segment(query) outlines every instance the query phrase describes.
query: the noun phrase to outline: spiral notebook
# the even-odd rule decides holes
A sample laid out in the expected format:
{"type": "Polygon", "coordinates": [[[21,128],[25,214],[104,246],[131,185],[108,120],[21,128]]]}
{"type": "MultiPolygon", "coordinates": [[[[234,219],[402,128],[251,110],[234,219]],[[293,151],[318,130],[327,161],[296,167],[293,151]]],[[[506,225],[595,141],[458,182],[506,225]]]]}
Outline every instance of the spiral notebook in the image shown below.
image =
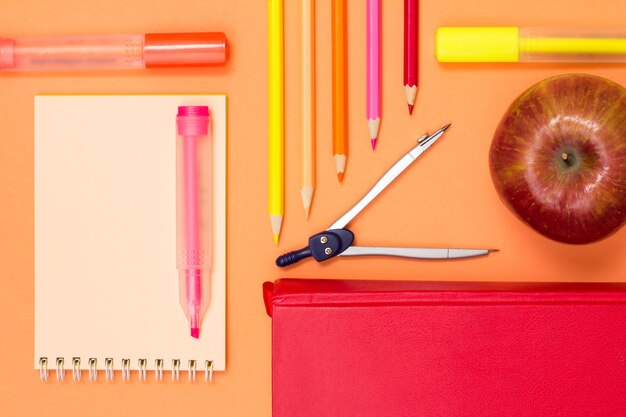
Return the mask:
{"type": "Polygon", "coordinates": [[[56,371],[59,380],[67,373],[77,379],[81,377],[100,378],[131,378],[138,370],[140,379],[162,378],[162,371],[172,371],[175,378],[183,371],[194,377],[197,371],[208,375],[225,369],[226,196],[226,96],[36,96],[35,104],[35,367],[43,378],[56,371]],[[176,240],[175,199],[175,116],[179,105],[207,105],[211,112],[213,151],[213,264],[211,275],[210,306],[202,322],[199,340],[190,337],[188,322],[180,306],[175,251],[176,240]]]}

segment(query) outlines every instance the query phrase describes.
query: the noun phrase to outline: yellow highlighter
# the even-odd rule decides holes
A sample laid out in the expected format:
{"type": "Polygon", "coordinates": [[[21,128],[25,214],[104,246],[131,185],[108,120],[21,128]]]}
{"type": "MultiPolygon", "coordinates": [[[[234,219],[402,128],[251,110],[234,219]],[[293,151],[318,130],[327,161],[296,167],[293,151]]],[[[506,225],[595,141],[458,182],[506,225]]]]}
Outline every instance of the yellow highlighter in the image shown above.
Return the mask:
{"type": "Polygon", "coordinates": [[[616,62],[626,62],[626,30],[595,29],[559,29],[504,27],[442,27],[437,30],[436,39],[436,55],[439,62],[616,62]]]}

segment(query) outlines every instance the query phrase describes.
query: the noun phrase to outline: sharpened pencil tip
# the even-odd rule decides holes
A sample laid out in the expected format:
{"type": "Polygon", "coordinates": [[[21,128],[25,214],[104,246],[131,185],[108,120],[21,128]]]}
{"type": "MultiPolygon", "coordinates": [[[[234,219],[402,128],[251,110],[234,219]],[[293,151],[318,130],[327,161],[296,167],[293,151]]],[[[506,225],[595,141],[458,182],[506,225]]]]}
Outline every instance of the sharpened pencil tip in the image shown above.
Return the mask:
{"type": "Polygon", "coordinates": [[[378,138],[373,138],[372,140],[371,138],[372,149],[374,150],[376,149],[377,139],[378,138]]]}
{"type": "Polygon", "coordinates": [[[446,125],[440,130],[444,131],[448,129],[451,125],[451,123],[450,123],[446,125]]]}
{"type": "Polygon", "coordinates": [[[414,106],[413,104],[408,104],[408,106],[409,114],[412,115],[413,110],[414,106]]]}
{"type": "Polygon", "coordinates": [[[304,210],[305,212],[306,219],[308,220],[311,205],[314,191],[314,187],[306,185],[301,188],[300,193],[304,210]]]}
{"type": "Polygon", "coordinates": [[[191,336],[197,339],[198,337],[199,339],[199,329],[197,328],[191,328],[191,336]]]}
{"type": "Polygon", "coordinates": [[[498,252],[501,250],[497,249],[488,249],[488,251],[489,253],[494,252],[498,252]]]}
{"type": "Polygon", "coordinates": [[[282,224],[283,216],[280,214],[270,214],[270,222],[274,241],[275,245],[278,245],[278,241],[282,224]]]}
{"type": "Polygon", "coordinates": [[[345,170],[346,162],[346,155],[344,154],[335,154],[334,157],[335,162],[335,166],[339,181],[341,182],[343,178],[345,170]]]}

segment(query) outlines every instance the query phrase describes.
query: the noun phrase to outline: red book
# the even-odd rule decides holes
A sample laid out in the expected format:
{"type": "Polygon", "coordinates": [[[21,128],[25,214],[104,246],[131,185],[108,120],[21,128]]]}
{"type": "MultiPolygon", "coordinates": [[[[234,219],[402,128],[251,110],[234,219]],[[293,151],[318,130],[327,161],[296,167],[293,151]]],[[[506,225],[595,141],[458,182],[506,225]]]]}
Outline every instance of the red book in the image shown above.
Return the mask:
{"type": "Polygon", "coordinates": [[[593,416],[626,417],[626,284],[524,284],[301,280],[286,279],[264,285],[265,306],[272,317],[273,395],[273,417],[373,416],[450,417],[593,416]]]}

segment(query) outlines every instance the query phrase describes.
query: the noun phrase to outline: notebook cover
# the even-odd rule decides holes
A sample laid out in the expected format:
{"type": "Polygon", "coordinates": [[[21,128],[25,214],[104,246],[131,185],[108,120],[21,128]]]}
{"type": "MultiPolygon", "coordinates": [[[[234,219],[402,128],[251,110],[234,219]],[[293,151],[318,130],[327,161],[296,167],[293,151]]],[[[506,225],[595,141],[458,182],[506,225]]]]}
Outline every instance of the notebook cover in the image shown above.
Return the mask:
{"type": "Polygon", "coordinates": [[[173,360],[180,359],[180,371],[188,370],[193,359],[199,372],[205,369],[207,360],[213,361],[213,370],[226,370],[226,184],[227,142],[227,100],[225,95],[108,95],[104,96],[35,96],[35,214],[35,330],[34,367],[40,369],[40,358],[47,357],[49,370],[55,368],[57,358],[64,358],[65,369],[71,371],[74,356],[80,358],[80,369],[87,370],[89,358],[97,359],[97,369],[104,369],[107,357],[113,360],[113,369],[120,370],[124,359],[129,359],[132,372],[139,369],[139,359],[145,359],[148,371],[155,369],[157,360],[162,360],[164,371],[171,371],[173,360]],[[179,304],[179,282],[176,259],[176,115],[180,105],[205,105],[210,108],[213,151],[213,224],[212,264],[209,307],[203,319],[199,339],[190,337],[188,321],[179,304]]]}
{"type": "Polygon", "coordinates": [[[426,416],[430,417],[507,416],[626,416],[626,284],[520,284],[302,280],[285,279],[263,285],[266,306],[272,318],[273,394],[273,417],[344,416],[426,416]]]}

